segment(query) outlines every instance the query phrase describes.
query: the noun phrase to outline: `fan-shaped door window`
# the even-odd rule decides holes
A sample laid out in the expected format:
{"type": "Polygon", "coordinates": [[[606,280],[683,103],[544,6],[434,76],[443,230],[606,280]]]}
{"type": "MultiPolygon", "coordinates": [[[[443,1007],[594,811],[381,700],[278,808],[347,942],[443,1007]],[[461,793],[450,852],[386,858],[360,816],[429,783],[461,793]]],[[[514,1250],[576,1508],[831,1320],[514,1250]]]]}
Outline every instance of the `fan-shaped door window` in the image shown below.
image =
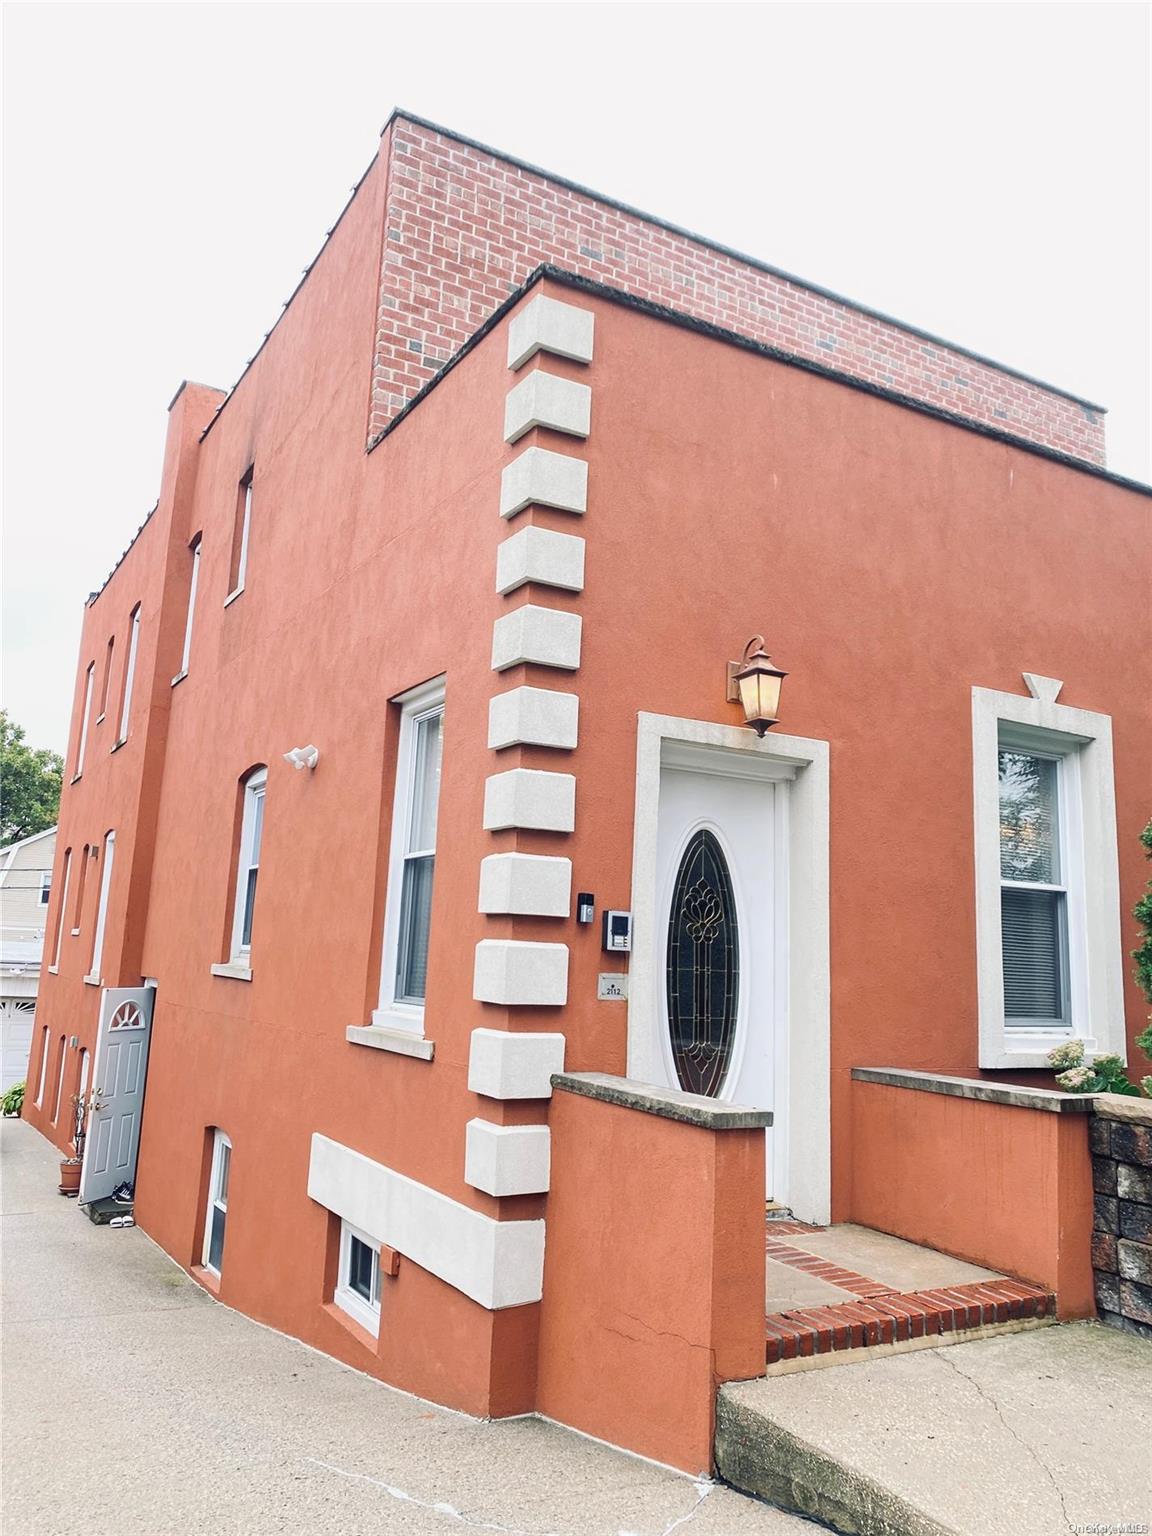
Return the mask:
{"type": "Polygon", "coordinates": [[[732,1059],[738,1016],[739,990],[739,934],[734,896],[728,865],[716,836],[704,828],[692,834],[675,877],[669,921],[666,968],[667,1007],[671,1046],[680,1085],[686,1091],[712,1096],[718,1095],[732,1059]]]}

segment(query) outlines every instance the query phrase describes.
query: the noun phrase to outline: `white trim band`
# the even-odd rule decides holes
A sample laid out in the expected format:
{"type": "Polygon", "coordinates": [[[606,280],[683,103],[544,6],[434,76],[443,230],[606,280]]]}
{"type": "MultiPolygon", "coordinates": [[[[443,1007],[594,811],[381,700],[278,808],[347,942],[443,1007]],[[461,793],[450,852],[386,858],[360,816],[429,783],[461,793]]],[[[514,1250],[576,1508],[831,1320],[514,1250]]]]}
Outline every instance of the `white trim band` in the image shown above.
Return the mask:
{"type": "Polygon", "coordinates": [[[542,1298],[545,1221],[496,1221],[319,1133],[313,1133],[308,1178],[308,1196],[384,1246],[391,1247],[487,1309],[495,1310],[537,1302],[542,1298]]]}

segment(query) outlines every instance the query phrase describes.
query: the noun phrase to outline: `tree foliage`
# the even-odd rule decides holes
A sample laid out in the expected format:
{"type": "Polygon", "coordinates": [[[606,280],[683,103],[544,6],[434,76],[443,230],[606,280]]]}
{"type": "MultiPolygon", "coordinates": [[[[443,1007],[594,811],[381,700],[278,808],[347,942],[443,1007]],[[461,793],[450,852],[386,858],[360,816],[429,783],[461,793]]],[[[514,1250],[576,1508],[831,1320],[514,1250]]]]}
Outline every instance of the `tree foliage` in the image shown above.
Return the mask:
{"type": "Polygon", "coordinates": [[[60,755],[47,749],[34,749],[26,744],[24,728],[12,721],[6,710],[0,709],[0,844],[7,844],[51,828],[57,821],[64,765],[60,755]]]}

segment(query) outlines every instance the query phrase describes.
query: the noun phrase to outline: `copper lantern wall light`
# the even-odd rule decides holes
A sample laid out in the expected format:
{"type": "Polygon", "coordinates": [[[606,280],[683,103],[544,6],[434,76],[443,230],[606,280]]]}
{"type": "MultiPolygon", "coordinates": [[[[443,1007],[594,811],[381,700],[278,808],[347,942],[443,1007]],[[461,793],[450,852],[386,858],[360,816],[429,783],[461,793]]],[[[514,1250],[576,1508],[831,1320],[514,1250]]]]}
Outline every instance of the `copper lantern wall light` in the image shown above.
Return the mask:
{"type": "Polygon", "coordinates": [[[787,674],[773,665],[764,648],[764,635],[755,635],[746,644],[742,661],[727,663],[727,701],[740,703],[744,711],[745,722],[761,739],[771,726],[777,723],[782,682],[787,674]]]}

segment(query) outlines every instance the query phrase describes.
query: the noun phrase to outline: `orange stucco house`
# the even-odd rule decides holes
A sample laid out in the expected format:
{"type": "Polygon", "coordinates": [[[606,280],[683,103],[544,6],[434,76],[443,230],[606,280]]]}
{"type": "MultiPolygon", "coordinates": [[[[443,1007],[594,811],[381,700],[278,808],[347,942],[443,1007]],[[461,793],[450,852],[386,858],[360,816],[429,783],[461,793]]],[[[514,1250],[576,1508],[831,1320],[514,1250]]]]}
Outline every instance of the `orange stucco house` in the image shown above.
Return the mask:
{"type": "Polygon", "coordinates": [[[480,1415],[534,1411],[692,1471],[709,1465],[716,1383],[764,1370],[764,1201],[811,1226],[854,1219],[1044,1286],[1067,1317],[1092,1310],[1087,1123],[1052,1086],[1045,1053],[1064,1039],[1123,1054],[1146,1014],[1125,962],[1128,913],[1146,878],[1137,836],[1148,815],[1150,491],[1105,470],[1101,408],[401,113],[279,322],[231,392],[186,382],[172,401],[160,500],[86,611],[25,1117],[67,1150],[72,1092],[90,1090],[82,1199],[134,1182],[137,1222],[226,1302],[400,1387],[480,1415]],[[732,693],[729,672],[758,634],[784,677],[774,723],[732,693]]]}

